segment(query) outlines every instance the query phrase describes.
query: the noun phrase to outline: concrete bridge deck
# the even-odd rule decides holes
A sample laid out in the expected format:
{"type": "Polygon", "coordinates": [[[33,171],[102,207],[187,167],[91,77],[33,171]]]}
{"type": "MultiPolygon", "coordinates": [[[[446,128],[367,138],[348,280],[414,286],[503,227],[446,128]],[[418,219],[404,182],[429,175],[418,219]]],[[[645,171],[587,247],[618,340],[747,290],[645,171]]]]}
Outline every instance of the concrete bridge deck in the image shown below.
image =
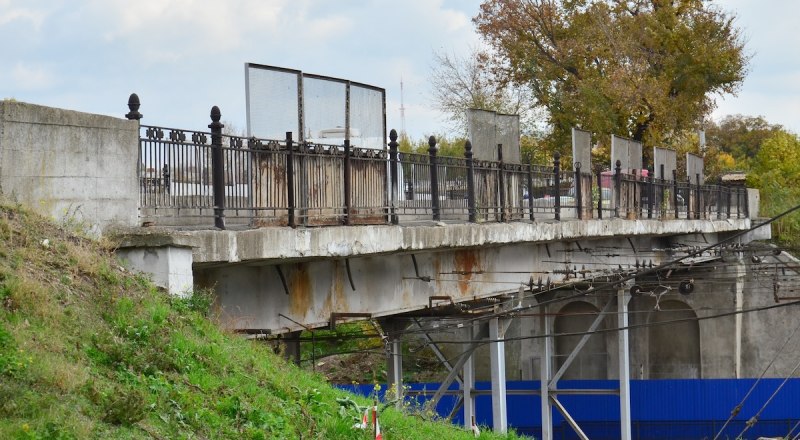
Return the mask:
{"type": "Polygon", "coordinates": [[[306,228],[271,227],[241,230],[178,230],[171,228],[140,228],[124,231],[119,237],[122,248],[172,246],[192,248],[192,267],[201,268],[222,264],[259,262],[264,263],[304,261],[316,259],[353,257],[408,252],[416,252],[528,243],[543,243],[635,237],[653,237],[736,232],[751,228],[751,219],[699,220],[628,220],[614,218],[555,222],[467,223],[455,223],[431,222],[413,225],[384,225],[306,228]]]}

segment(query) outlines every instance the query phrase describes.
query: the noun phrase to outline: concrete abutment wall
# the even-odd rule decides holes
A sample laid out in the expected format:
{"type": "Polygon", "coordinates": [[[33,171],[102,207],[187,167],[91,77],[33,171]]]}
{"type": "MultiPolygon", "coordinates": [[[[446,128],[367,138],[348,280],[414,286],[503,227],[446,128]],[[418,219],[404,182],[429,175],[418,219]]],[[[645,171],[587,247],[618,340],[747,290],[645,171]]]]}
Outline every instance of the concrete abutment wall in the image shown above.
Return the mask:
{"type": "Polygon", "coordinates": [[[138,221],[138,195],[137,174],[139,131],[139,122],[6,100],[0,102],[0,192],[6,198],[23,204],[53,219],[83,228],[96,235],[113,226],[136,226],[138,221]]]}

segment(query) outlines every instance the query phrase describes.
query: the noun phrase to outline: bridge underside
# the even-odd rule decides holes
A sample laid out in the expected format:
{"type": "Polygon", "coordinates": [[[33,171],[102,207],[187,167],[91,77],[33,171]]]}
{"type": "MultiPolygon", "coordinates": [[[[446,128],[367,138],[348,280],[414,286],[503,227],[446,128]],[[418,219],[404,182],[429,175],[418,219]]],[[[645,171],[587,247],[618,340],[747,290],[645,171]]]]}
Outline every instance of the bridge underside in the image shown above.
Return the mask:
{"type": "MultiPolygon", "coordinates": [[[[702,222],[710,230],[693,232],[688,222],[621,222],[607,221],[634,227],[628,234],[616,235],[612,229],[605,234],[565,236],[563,228],[558,240],[527,240],[532,225],[473,225],[473,236],[467,240],[454,236],[452,229],[462,225],[429,226],[416,228],[389,228],[386,240],[372,236],[380,248],[396,247],[380,253],[371,248],[359,253],[359,242],[330,242],[305,249],[294,248],[295,255],[286,255],[289,245],[271,237],[272,247],[261,247],[261,257],[232,262],[214,261],[206,256],[194,265],[195,286],[214,288],[219,315],[225,325],[238,331],[274,334],[333,325],[352,319],[378,318],[401,314],[427,315],[447,310],[471,313],[473,308],[490,303],[494,297],[517,294],[521,285],[528,294],[579,280],[585,289],[604,279],[662,263],[675,247],[703,246],[713,243],[730,230],[744,229],[741,224],[702,222]],[[482,227],[491,230],[493,226],[512,227],[498,235],[487,233],[481,237],[482,227]],[[391,243],[399,229],[403,243],[391,243]],[[345,248],[350,251],[331,256],[331,248],[339,252],[345,248]],[[682,235],[672,228],[686,228],[682,235]],[[270,258],[277,253],[283,254],[285,258],[270,258]]],[[[231,247],[238,249],[239,257],[259,247],[252,241],[231,242],[229,235],[224,242],[228,250],[215,246],[218,255],[231,255],[231,247]]],[[[329,229],[287,232],[306,234],[327,233],[329,229]]],[[[308,236],[294,242],[309,243],[308,236]]]]}

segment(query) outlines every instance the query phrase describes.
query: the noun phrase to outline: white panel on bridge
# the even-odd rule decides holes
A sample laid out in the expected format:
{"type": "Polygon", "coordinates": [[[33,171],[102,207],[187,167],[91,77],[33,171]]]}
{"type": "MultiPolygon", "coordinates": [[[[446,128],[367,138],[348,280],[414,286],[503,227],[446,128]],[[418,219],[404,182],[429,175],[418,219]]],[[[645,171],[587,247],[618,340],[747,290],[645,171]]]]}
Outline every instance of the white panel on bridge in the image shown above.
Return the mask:
{"type": "Polygon", "coordinates": [[[585,172],[591,171],[591,151],[592,147],[591,142],[591,132],[572,127],[572,145],[573,169],[577,168],[577,164],[580,164],[581,169],[585,172]]]}
{"type": "Polygon", "coordinates": [[[268,139],[285,139],[285,133],[291,131],[295,141],[305,141],[330,145],[342,145],[347,138],[354,147],[377,149],[386,149],[385,90],[381,88],[353,82],[349,80],[309,74],[296,70],[246,63],[245,72],[248,135],[268,139]]]}
{"type": "Polygon", "coordinates": [[[692,184],[697,183],[699,175],[699,181],[701,184],[705,182],[703,158],[700,156],[690,153],[686,153],[686,166],[687,176],[692,184]]]}
{"type": "Polygon", "coordinates": [[[267,139],[284,139],[286,132],[291,132],[295,140],[300,139],[300,122],[299,84],[301,72],[296,70],[272,68],[248,63],[245,67],[245,74],[247,121],[247,135],[267,139]]]}
{"type": "Polygon", "coordinates": [[[653,157],[654,165],[654,173],[656,178],[672,181],[674,180],[674,171],[677,170],[677,156],[676,151],[657,147],[654,147],[653,157]],[[663,164],[663,176],[661,173],[661,167],[663,164]]]}
{"type": "Polygon", "coordinates": [[[611,141],[611,169],[614,170],[616,166],[616,161],[620,160],[622,173],[631,173],[635,170],[640,170],[642,167],[642,144],[641,142],[618,136],[612,134],[611,141]]]}
{"type": "Polygon", "coordinates": [[[491,111],[476,109],[467,109],[468,135],[473,147],[474,158],[480,160],[498,161],[497,145],[502,143],[503,161],[509,163],[520,163],[521,159],[520,148],[520,139],[519,116],[501,114],[491,111]]]}

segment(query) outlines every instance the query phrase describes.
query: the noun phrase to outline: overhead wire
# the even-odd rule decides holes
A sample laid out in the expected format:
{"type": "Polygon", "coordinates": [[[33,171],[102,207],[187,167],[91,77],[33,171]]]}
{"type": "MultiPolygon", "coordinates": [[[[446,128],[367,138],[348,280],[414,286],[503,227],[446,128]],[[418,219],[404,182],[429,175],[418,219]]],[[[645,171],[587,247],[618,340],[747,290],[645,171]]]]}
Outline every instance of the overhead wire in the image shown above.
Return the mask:
{"type": "Polygon", "coordinates": [[[795,373],[800,367],[800,360],[796,365],[789,375],[785,378],[768,399],[762,406],[757,413],[746,422],[745,426],[736,438],[742,438],[745,432],[757,424],[760,416],[769,404],[788,381],[795,373]]]}
{"type": "Polygon", "coordinates": [[[786,339],[756,380],[742,399],[732,410],[729,417],[717,433],[713,440],[717,440],[728,425],[740,412],[744,404],[771,367],[800,328],[800,320],[798,324],[786,339]]]}
{"type": "MultiPolygon", "coordinates": [[[[793,207],[777,215],[767,219],[754,226],[736,233],[720,241],[687,253],[686,255],[676,258],[653,267],[622,276],[618,279],[602,283],[592,290],[593,291],[610,288],[639,277],[655,274],[687,259],[701,254],[729,242],[739,238],[750,232],[773,222],[800,209],[800,204],[793,207]]],[[[568,301],[586,295],[587,292],[579,292],[575,294],[538,302],[536,304],[515,308],[511,310],[503,310],[472,318],[467,318],[466,321],[471,322],[482,320],[486,320],[497,317],[504,317],[513,314],[522,310],[534,308],[554,303],[568,301]]],[[[533,297],[547,292],[537,292],[536,294],[530,293],[533,297]]],[[[517,299],[513,298],[505,302],[501,301],[501,305],[517,299]]],[[[498,303],[491,306],[496,307],[498,303]]]]}

